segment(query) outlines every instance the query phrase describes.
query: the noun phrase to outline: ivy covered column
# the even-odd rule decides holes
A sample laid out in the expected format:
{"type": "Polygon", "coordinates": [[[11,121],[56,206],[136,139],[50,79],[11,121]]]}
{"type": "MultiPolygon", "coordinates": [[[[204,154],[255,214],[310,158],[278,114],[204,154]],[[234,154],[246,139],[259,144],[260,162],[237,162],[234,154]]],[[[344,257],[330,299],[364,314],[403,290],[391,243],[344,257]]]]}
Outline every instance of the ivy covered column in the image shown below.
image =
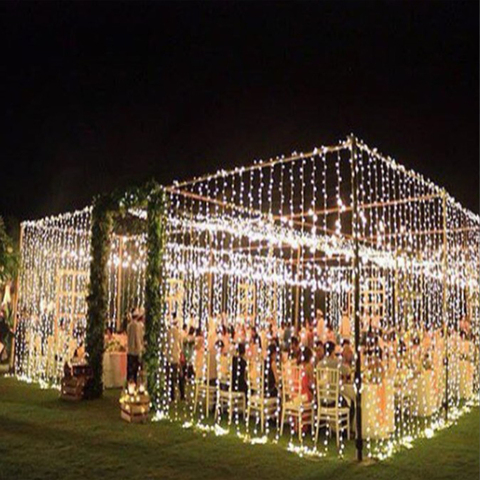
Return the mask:
{"type": "Polygon", "coordinates": [[[166,196],[163,188],[157,185],[152,188],[149,196],[147,208],[147,246],[146,289],[145,297],[146,317],[145,334],[146,348],[144,358],[144,363],[147,373],[148,389],[155,412],[161,409],[161,401],[165,383],[164,372],[164,351],[163,346],[166,330],[164,315],[165,301],[164,302],[165,291],[164,256],[166,241],[166,196]]]}
{"type": "Polygon", "coordinates": [[[107,266],[110,250],[110,240],[113,224],[109,198],[105,195],[95,198],[92,215],[91,262],[90,272],[89,293],[87,300],[88,310],[87,319],[86,342],[86,351],[88,358],[88,362],[92,370],[93,378],[91,386],[87,391],[90,398],[100,398],[103,391],[103,360],[105,323],[108,313],[108,275],[107,266]]]}

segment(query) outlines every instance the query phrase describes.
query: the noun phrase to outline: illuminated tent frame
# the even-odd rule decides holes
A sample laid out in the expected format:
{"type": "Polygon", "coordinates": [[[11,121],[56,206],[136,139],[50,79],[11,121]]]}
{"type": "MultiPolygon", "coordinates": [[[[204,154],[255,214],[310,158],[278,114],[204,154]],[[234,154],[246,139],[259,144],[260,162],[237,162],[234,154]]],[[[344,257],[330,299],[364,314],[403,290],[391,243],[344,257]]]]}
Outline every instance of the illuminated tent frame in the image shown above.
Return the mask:
{"type": "MultiPolygon", "coordinates": [[[[51,301],[72,303],[77,283],[84,292],[85,284],[67,275],[65,292],[43,280],[46,265],[68,271],[71,265],[84,273],[96,266],[103,282],[107,287],[109,299],[101,320],[90,311],[88,324],[97,326],[96,337],[103,335],[104,317],[114,318],[117,324],[122,312],[122,267],[137,266],[136,288],[153,277],[158,282],[150,286],[150,297],[154,293],[158,323],[152,332],[151,309],[147,301],[147,329],[156,341],[158,360],[150,374],[149,388],[158,389],[157,412],[181,418],[175,406],[170,406],[166,356],[166,330],[173,316],[210,332],[223,315],[232,324],[255,322],[259,328],[266,327],[270,320],[304,326],[309,319],[316,323],[315,310],[322,307],[328,322],[345,337],[350,335],[356,351],[355,388],[357,451],[361,460],[365,439],[369,456],[381,457],[417,436],[429,434],[457,415],[460,407],[478,391],[478,379],[474,367],[478,363],[480,218],[460,206],[446,191],[352,137],[335,146],[319,148],[310,153],[278,158],[229,171],[222,171],[162,189],[162,202],[149,202],[150,186],[141,195],[128,193],[103,209],[103,220],[93,219],[91,209],[51,219],[22,223],[22,270],[18,308],[27,317],[46,315],[51,320],[60,314],[48,310],[51,301]],[[365,332],[374,329],[395,334],[395,342],[408,346],[406,356],[392,362],[391,385],[381,379],[374,360],[362,370],[359,353],[365,341],[365,332]],[[112,239],[112,227],[103,232],[104,240],[92,248],[93,263],[87,253],[91,234],[118,206],[147,223],[155,211],[157,255],[152,255],[148,246],[154,227],[132,236],[129,231],[112,239]],[[419,353],[421,373],[416,380],[402,377],[402,370],[414,363],[413,352],[419,353]],[[380,398],[393,405],[393,414],[371,419],[380,398]],[[460,333],[466,322],[475,334],[467,353],[460,333]],[[423,359],[421,348],[429,343],[435,355],[423,359]],[[122,246],[133,240],[133,248],[126,255],[122,246]],[[54,250],[57,264],[49,262],[48,252],[54,250]],[[45,287],[50,293],[46,303],[40,296],[45,287]]],[[[52,327],[28,317],[24,322],[24,348],[17,348],[17,373],[33,378],[32,372],[42,372],[40,378],[48,379],[48,351],[58,347],[41,341],[35,348],[35,329],[44,329],[50,338],[52,327]]],[[[67,306],[71,317],[77,314],[76,306],[67,306]]],[[[204,422],[191,412],[192,422],[204,422]]],[[[382,349],[388,354],[390,343],[382,349]]]]}

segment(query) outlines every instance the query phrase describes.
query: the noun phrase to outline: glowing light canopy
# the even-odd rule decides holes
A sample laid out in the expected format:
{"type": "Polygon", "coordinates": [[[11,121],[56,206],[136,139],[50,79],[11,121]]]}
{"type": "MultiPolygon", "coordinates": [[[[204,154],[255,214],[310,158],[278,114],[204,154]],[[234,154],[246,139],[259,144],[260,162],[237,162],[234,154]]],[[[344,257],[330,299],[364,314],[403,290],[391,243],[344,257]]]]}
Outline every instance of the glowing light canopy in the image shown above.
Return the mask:
{"type": "MultiPolygon", "coordinates": [[[[164,355],[172,353],[168,333],[174,319],[203,333],[194,355],[208,357],[220,326],[233,330],[232,344],[245,327],[257,330],[265,341],[256,358],[249,356],[249,366],[277,363],[277,371],[282,373],[282,338],[273,342],[291,324],[300,336],[312,331],[313,363],[321,365],[316,346],[324,342],[318,309],[338,346],[348,339],[359,362],[351,366],[351,378],[341,380],[342,398],[362,409],[360,424],[368,455],[383,458],[416,437],[432,437],[437,429],[447,426],[451,420],[444,420],[446,409],[453,418],[478,391],[480,296],[480,218],[462,207],[443,189],[352,136],[337,145],[317,148],[310,153],[272,159],[167,186],[167,242],[164,254],[166,297],[164,355]],[[266,355],[269,344],[276,345],[278,356],[266,355]]],[[[22,223],[22,250],[15,363],[18,376],[58,384],[63,364],[83,342],[85,332],[86,292],[90,264],[91,208],[79,212],[22,223]]],[[[121,331],[127,310],[143,305],[147,252],[145,227],[131,231],[124,226],[112,234],[109,267],[109,327],[121,331]]],[[[285,406],[279,393],[272,410],[277,424],[267,423],[266,433],[259,430],[260,415],[253,428],[241,419],[238,405],[231,417],[217,407],[216,427],[203,426],[209,411],[198,407],[197,388],[200,381],[204,398],[211,393],[206,363],[197,369],[191,383],[187,413],[169,395],[174,381],[167,362],[163,362],[159,379],[166,382],[158,418],[168,416],[218,434],[225,433],[219,422],[228,419],[240,436],[262,444],[265,438],[279,438],[278,421],[285,406]]],[[[335,435],[330,423],[318,441],[307,432],[295,432],[295,422],[291,422],[289,449],[306,455],[325,453],[335,435]]],[[[129,211],[140,223],[146,221],[147,211],[140,208],[129,211]]],[[[219,379],[212,398],[223,399],[219,379]]],[[[249,353],[255,340],[247,335],[243,339],[249,353]]],[[[320,411],[322,401],[314,396],[314,412],[320,411]]],[[[277,385],[285,387],[285,377],[277,385]]]]}

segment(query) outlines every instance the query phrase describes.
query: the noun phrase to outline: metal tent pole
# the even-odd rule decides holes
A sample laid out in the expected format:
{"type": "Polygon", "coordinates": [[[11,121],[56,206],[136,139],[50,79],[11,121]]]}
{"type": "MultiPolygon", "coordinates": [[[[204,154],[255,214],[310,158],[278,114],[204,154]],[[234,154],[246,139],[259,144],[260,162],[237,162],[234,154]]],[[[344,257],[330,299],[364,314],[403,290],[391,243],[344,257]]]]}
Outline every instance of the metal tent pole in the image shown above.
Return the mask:
{"type": "Polygon", "coordinates": [[[443,293],[442,312],[444,331],[444,346],[445,356],[444,360],[445,366],[445,420],[448,421],[448,414],[449,392],[448,386],[449,378],[449,372],[448,343],[449,345],[448,336],[448,326],[447,303],[448,292],[447,281],[447,210],[446,212],[447,204],[447,196],[445,190],[442,196],[443,218],[443,263],[443,293]]]}
{"type": "Polygon", "coordinates": [[[362,400],[361,391],[362,382],[361,373],[361,361],[360,338],[361,329],[360,320],[360,276],[359,253],[358,211],[357,165],[356,159],[357,151],[356,139],[352,134],[350,137],[351,159],[352,197],[352,225],[353,247],[353,266],[354,288],[354,329],[355,351],[355,381],[356,393],[355,400],[356,422],[356,444],[357,460],[362,462],[363,456],[362,417],[362,409],[361,404],[362,400]]]}
{"type": "Polygon", "coordinates": [[[15,370],[15,353],[16,341],[18,322],[17,323],[18,311],[19,292],[20,284],[20,277],[22,265],[23,250],[22,252],[23,244],[24,226],[20,223],[19,250],[19,264],[17,273],[15,281],[14,294],[14,299],[12,308],[13,324],[13,334],[10,355],[9,364],[9,368],[12,373],[16,373],[15,370]]]}

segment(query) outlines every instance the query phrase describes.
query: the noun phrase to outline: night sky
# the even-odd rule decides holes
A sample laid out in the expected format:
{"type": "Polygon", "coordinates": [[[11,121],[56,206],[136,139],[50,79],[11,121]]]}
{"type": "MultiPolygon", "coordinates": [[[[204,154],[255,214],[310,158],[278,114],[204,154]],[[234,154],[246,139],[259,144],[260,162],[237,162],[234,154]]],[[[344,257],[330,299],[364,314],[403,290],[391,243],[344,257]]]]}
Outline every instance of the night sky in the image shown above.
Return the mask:
{"type": "Polygon", "coordinates": [[[165,184],[222,168],[248,164],[254,160],[333,143],[353,132],[365,142],[434,180],[470,209],[479,211],[478,112],[479,2],[362,2],[256,3],[227,1],[219,3],[113,3],[52,3],[4,2],[0,3],[1,165],[0,215],[33,218],[84,207],[95,194],[154,178],[165,184]]]}

